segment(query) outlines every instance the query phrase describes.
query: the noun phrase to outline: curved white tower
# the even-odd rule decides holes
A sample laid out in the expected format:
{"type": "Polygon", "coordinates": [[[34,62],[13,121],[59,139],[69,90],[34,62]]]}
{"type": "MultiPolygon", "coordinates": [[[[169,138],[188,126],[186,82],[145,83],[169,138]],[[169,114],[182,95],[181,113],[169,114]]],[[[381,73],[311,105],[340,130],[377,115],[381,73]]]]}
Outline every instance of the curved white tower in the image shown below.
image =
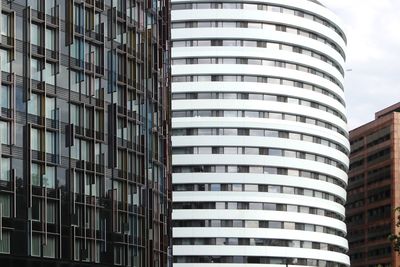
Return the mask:
{"type": "Polygon", "coordinates": [[[349,147],[346,121],[343,85],[345,36],[335,16],[317,1],[301,0],[215,1],[187,0],[172,0],[172,50],[173,164],[173,209],[174,267],[195,267],[302,266],[350,266],[347,253],[346,228],[344,221],[349,147]]]}

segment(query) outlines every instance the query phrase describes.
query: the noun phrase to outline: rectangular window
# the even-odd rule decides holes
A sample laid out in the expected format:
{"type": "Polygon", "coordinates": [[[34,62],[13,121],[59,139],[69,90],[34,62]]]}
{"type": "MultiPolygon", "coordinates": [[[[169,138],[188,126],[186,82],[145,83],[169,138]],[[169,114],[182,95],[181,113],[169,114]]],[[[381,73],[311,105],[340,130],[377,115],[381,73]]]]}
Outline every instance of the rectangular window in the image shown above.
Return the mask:
{"type": "Polygon", "coordinates": [[[74,260],[78,260],[77,261],[80,259],[81,245],[81,241],[78,239],[75,240],[74,249],[75,247],[74,256],[74,260]]]}
{"type": "Polygon", "coordinates": [[[88,159],[87,155],[88,156],[90,149],[89,151],[87,144],[89,143],[86,141],[81,139],[79,140],[80,146],[80,153],[78,154],[78,158],[79,156],[81,160],[88,160],[88,159]]]}
{"type": "Polygon", "coordinates": [[[32,205],[31,216],[33,221],[40,221],[41,219],[41,199],[37,198],[33,198],[32,201],[32,205]]]}
{"type": "Polygon", "coordinates": [[[51,258],[55,258],[56,245],[56,241],[55,237],[51,236],[47,236],[47,244],[43,245],[43,257],[51,258]]]}
{"type": "Polygon", "coordinates": [[[83,24],[84,19],[83,9],[81,5],[75,4],[74,7],[74,11],[75,25],[80,26],[84,25],[83,24]]]}
{"type": "Polygon", "coordinates": [[[95,162],[96,164],[100,164],[101,162],[101,145],[100,143],[96,143],[95,146],[95,162]]]}
{"type": "Polygon", "coordinates": [[[96,223],[95,228],[97,231],[101,230],[101,225],[100,210],[98,209],[96,209],[96,215],[95,213],[96,223]]]}
{"type": "Polygon", "coordinates": [[[56,113],[56,109],[55,98],[46,97],[46,118],[50,119],[55,120],[56,116],[55,111],[56,113]]]}
{"type": "Polygon", "coordinates": [[[41,186],[41,178],[40,165],[33,163],[32,162],[31,169],[31,182],[33,186],[41,186]]]}
{"type": "Polygon", "coordinates": [[[79,172],[75,172],[74,179],[74,193],[81,193],[81,187],[83,186],[81,186],[83,178],[82,174],[79,172]]]}
{"type": "Polygon", "coordinates": [[[3,108],[10,109],[10,102],[11,104],[10,97],[10,87],[8,86],[3,85],[1,86],[0,97],[0,107],[3,108]]]}
{"type": "Polygon", "coordinates": [[[94,64],[97,66],[101,66],[101,52],[100,48],[96,46],[92,46],[92,47],[94,54],[94,64]]]}
{"type": "Polygon", "coordinates": [[[0,239],[0,253],[6,254],[10,254],[10,232],[6,231],[3,231],[2,234],[2,239],[0,239]]]}
{"type": "Polygon", "coordinates": [[[41,96],[37,94],[31,94],[31,97],[29,101],[28,102],[28,113],[31,114],[39,116],[41,115],[40,109],[41,111],[41,96]]]}
{"type": "MultiPolygon", "coordinates": [[[[101,27],[101,23],[100,25],[101,19],[101,14],[99,12],[95,12],[94,17],[94,30],[96,33],[100,33],[101,27]]],[[[129,12],[128,10],[127,12],[129,12]]]]}
{"type": "Polygon", "coordinates": [[[119,43],[124,44],[126,44],[126,33],[124,29],[123,30],[123,25],[119,23],[117,25],[117,31],[116,35],[117,33],[116,39],[119,43]]]}
{"type": "Polygon", "coordinates": [[[56,203],[54,202],[48,201],[47,206],[47,223],[53,224],[56,223],[56,203]]]}
{"type": "Polygon", "coordinates": [[[9,194],[5,194],[4,193],[0,194],[0,205],[2,209],[2,217],[10,217],[11,215],[11,196],[9,194]]]}
{"type": "Polygon", "coordinates": [[[31,44],[38,46],[41,46],[40,26],[36,24],[31,24],[31,44]]]}
{"type": "Polygon", "coordinates": [[[51,85],[54,85],[55,83],[55,66],[54,64],[46,63],[44,71],[44,78],[45,82],[51,85]]]}
{"type": "Polygon", "coordinates": [[[122,265],[123,263],[123,251],[122,247],[116,246],[118,247],[114,247],[114,264],[117,265],[122,265]]]}
{"type": "MultiPolygon", "coordinates": [[[[95,262],[98,263],[100,262],[101,249],[101,245],[98,241],[96,244],[95,257],[95,262]]],[[[134,250],[130,249],[130,254],[128,255],[134,255],[133,254],[133,251],[134,250]]],[[[130,257],[130,256],[128,258],[129,261],[130,257]]],[[[130,265],[128,264],[128,266],[132,266],[130,265]]]]}
{"type": "Polygon", "coordinates": [[[93,176],[88,174],[86,175],[85,176],[85,195],[93,195],[95,194],[95,186],[93,182],[93,176]],[[93,194],[92,193],[93,191],[93,194]]]}
{"type": "Polygon", "coordinates": [[[40,134],[40,130],[33,128],[31,130],[31,149],[33,150],[40,151],[41,147],[41,141],[40,134]]]}
{"type": "Polygon", "coordinates": [[[31,256],[41,257],[41,239],[40,235],[36,234],[34,234],[33,236],[32,234],[31,247],[31,256]]]}
{"type": "Polygon", "coordinates": [[[47,15],[54,16],[56,15],[55,6],[56,8],[55,0],[46,0],[45,3],[45,11],[47,15]]]}
{"type": "Polygon", "coordinates": [[[46,172],[44,176],[43,174],[43,186],[47,187],[48,188],[55,188],[56,174],[56,168],[52,166],[46,166],[46,172]]]}
{"type": "Polygon", "coordinates": [[[56,134],[57,133],[53,132],[46,131],[46,153],[52,154],[56,154],[56,134]]]}
{"type": "Polygon", "coordinates": [[[0,181],[10,181],[11,166],[11,162],[10,158],[1,157],[1,163],[0,167],[1,173],[0,181]]]}
{"type": "MultiPolygon", "coordinates": [[[[70,90],[75,92],[79,92],[80,89],[81,75],[77,72],[71,70],[70,73],[70,90]]],[[[72,55],[73,51],[72,53],[73,49],[72,51],[71,49],[71,57],[75,57],[72,55]]]]}
{"type": "Polygon", "coordinates": [[[116,190],[117,195],[116,199],[119,201],[122,201],[123,197],[123,185],[122,183],[118,181],[114,181],[114,188],[118,190],[116,190]]]}
{"type": "Polygon", "coordinates": [[[29,4],[32,9],[36,10],[41,11],[41,1],[39,0],[33,0],[29,1],[29,4]]]}
{"type": "Polygon", "coordinates": [[[80,126],[80,107],[78,105],[72,104],[70,106],[70,116],[71,120],[70,123],[76,126],[80,126]]]}
{"type": "Polygon", "coordinates": [[[74,146],[71,147],[71,157],[75,159],[80,159],[81,154],[80,151],[80,139],[75,138],[74,141],[74,146]]]}
{"type": "Polygon", "coordinates": [[[9,56],[9,52],[6,50],[0,49],[0,57],[1,67],[1,71],[7,72],[11,72],[11,68],[9,56]]]}
{"type": "Polygon", "coordinates": [[[55,31],[51,29],[46,29],[45,44],[45,48],[51,50],[55,51],[55,31]]]}
{"type": "Polygon", "coordinates": [[[3,144],[10,144],[10,122],[0,121],[0,135],[1,133],[0,139],[0,143],[3,144]]]}
{"type": "Polygon", "coordinates": [[[2,13],[1,14],[1,35],[10,36],[10,16],[8,14],[2,13]]]}

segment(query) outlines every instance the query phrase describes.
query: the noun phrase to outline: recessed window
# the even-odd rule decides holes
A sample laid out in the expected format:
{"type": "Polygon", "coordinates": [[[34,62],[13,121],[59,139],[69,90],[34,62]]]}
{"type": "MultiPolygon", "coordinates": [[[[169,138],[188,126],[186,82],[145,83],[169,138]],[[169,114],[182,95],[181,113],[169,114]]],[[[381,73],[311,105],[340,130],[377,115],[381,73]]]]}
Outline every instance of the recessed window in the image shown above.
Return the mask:
{"type": "Polygon", "coordinates": [[[56,109],[55,98],[46,97],[46,118],[54,120],[56,117],[56,109]]]}
{"type": "Polygon", "coordinates": [[[48,201],[47,204],[47,223],[53,224],[56,223],[56,202],[48,201]]]}
{"type": "Polygon", "coordinates": [[[1,67],[1,71],[8,72],[12,71],[11,70],[10,60],[9,56],[9,52],[7,50],[1,49],[0,50],[0,57],[1,67]]]}
{"type": "Polygon", "coordinates": [[[46,153],[52,154],[56,154],[56,133],[54,132],[46,131],[46,141],[45,139],[46,145],[46,153]]]}
{"type": "Polygon", "coordinates": [[[52,16],[56,15],[56,9],[55,11],[56,7],[55,0],[46,0],[45,3],[45,10],[46,14],[52,16]]]}
{"type": "Polygon", "coordinates": [[[36,24],[31,23],[31,44],[38,46],[41,46],[41,43],[40,26],[36,24]]]}
{"type": "Polygon", "coordinates": [[[31,256],[41,257],[41,240],[40,235],[36,234],[34,234],[32,235],[31,246],[31,256]]]}
{"type": "Polygon", "coordinates": [[[1,160],[0,165],[1,163],[0,168],[1,172],[0,173],[0,180],[3,181],[10,181],[11,166],[11,162],[10,158],[2,157],[1,160]]]}
{"type": "Polygon", "coordinates": [[[2,235],[2,239],[0,239],[0,253],[6,254],[10,254],[10,232],[6,231],[3,230],[2,235]]]}
{"type": "Polygon", "coordinates": [[[121,265],[123,264],[124,252],[123,254],[124,250],[123,251],[122,247],[117,246],[115,247],[114,248],[114,264],[117,265],[121,265]]]}
{"type": "Polygon", "coordinates": [[[56,168],[52,166],[46,166],[46,172],[43,176],[43,186],[47,187],[48,188],[55,188],[56,172],[56,168]]]}
{"type": "Polygon", "coordinates": [[[37,186],[41,186],[41,180],[40,165],[33,163],[32,162],[31,169],[31,181],[32,185],[37,186]]]}
{"type": "Polygon", "coordinates": [[[0,135],[1,133],[0,139],[0,143],[3,144],[10,144],[10,122],[0,121],[0,135]]]}
{"type": "Polygon", "coordinates": [[[33,198],[32,201],[32,205],[31,214],[32,220],[36,221],[40,221],[41,219],[41,199],[37,198],[33,198]]]}
{"type": "Polygon", "coordinates": [[[1,13],[1,35],[10,36],[10,15],[3,13],[1,13]]]}
{"type": "Polygon", "coordinates": [[[45,48],[51,50],[55,50],[55,31],[51,29],[46,29],[45,44],[45,48]]]}
{"type": "Polygon", "coordinates": [[[31,131],[31,149],[33,150],[40,151],[41,147],[41,141],[40,134],[40,130],[36,129],[37,128],[32,128],[31,131]]]}
{"type": "Polygon", "coordinates": [[[31,78],[34,80],[41,81],[41,70],[42,68],[39,60],[32,58],[31,61],[31,78]]]}
{"type": "Polygon", "coordinates": [[[31,114],[39,116],[41,115],[40,109],[41,111],[41,96],[37,94],[31,94],[31,97],[29,101],[28,102],[28,113],[31,114]]]}
{"type": "Polygon", "coordinates": [[[46,244],[43,245],[43,257],[50,258],[55,258],[56,254],[56,241],[55,237],[51,236],[48,235],[47,237],[46,244]]]}
{"type": "Polygon", "coordinates": [[[9,194],[1,193],[0,196],[0,205],[2,208],[2,216],[7,218],[11,216],[11,196],[9,194]]]}
{"type": "Polygon", "coordinates": [[[3,108],[10,109],[10,87],[8,86],[3,85],[1,86],[0,97],[0,107],[3,108]]]}
{"type": "Polygon", "coordinates": [[[47,84],[54,85],[55,83],[55,79],[56,75],[55,70],[55,66],[54,64],[46,63],[44,71],[44,79],[47,84]]]}

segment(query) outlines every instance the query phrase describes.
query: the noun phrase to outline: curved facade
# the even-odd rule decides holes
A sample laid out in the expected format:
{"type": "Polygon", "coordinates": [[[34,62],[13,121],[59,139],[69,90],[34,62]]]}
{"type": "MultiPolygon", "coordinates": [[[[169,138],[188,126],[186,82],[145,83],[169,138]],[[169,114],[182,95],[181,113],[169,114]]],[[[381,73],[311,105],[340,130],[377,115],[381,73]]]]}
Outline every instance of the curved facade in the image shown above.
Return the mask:
{"type": "Polygon", "coordinates": [[[317,1],[299,0],[271,0],[231,2],[172,0],[172,60],[173,194],[174,208],[173,213],[174,267],[243,266],[280,266],[284,265],[311,266],[350,266],[347,254],[346,227],[344,223],[349,147],[343,87],[346,38],[335,16],[317,1]]]}

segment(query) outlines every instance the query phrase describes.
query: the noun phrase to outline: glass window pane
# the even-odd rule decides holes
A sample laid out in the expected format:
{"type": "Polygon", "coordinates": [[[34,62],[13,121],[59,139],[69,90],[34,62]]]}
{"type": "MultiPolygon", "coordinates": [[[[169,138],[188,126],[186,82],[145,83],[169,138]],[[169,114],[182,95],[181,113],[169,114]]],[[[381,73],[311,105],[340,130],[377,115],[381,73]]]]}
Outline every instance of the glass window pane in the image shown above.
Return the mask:
{"type": "Polygon", "coordinates": [[[4,13],[1,13],[1,34],[6,36],[10,36],[10,16],[4,13]]]}
{"type": "Polygon", "coordinates": [[[74,193],[81,193],[81,185],[82,181],[83,177],[82,179],[82,174],[79,172],[75,172],[74,179],[74,193]]]}
{"type": "Polygon", "coordinates": [[[55,154],[56,154],[56,134],[53,132],[48,132],[47,130],[46,135],[46,153],[55,154]]]}
{"type": "Polygon", "coordinates": [[[38,46],[42,45],[40,43],[40,31],[39,27],[41,26],[35,24],[31,24],[31,43],[34,45],[38,46]]]}
{"type": "Polygon", "coordinates": [[[87,147],[87,142],[84,140],[80,140],[80,159],[83,160],[88,160],[87,154],[88,155],[89,153],[89,149],[87,147]]]}
{"type": "Polygon", "coordinates": [[[36,221],[40,221],[41,219],[41,199],[37,198],[33,198],[32,201],[32,210],[31,212],[32,216],[32,220],[36,221]]]}
{"type": "Polygon", "coordinates": [[[75,239],[75,243],[74,246],[75,244],[74,248],[75,248],[74,254],[74,258],[75,260],[79,260],[80,259],[81,245],[81,240],[77,239],[75,239]]]}
{"type": "Polygon", "coordinates": [[[55,98],[52,98],[46,97],[46,118],[55,120],[55,108],[56,110],[55,103],[55,98]]]}
{"type": "Polygon", "coordinates": [[[53,85],[55,84],[55,68],[54,64],[52,64],[46,63],[46,66],[44,70],[44,78],[46,83],[53,85]]]}
{"type": "Polygon", "coordinates": [[[11,213],[10,211],[11,207],[11,196],[9,194],[5,194],[3,193],[1,194],[0,195],[0,205],[2,209],[2,216],[5,217],[10,217],[11,213]]]}
{"type": "Polygon", "coordinates": [[[45,48],[51,50],[55,50],[55,31],[51,29],[46,29],[45,44],[45,48]]]}
{"type": "Polygon", "coordinates": [[[49,15],[54,16],[55,14],[55,0],[46,0],[45,3],[45,11],[47,15],[49,15]]]}
{"type": "Polygon", "coordinates": [[[1,66],[1,70],[6,72],[10,72],[10,71],[9,54],[7,50],[0,49],[0,58],[1,66]]]}
{"type": "Polygon", "coordinates": [[[10,124],[8,122],[0,121],[0,135],[1,133],[0,142],[2,144],[10,144],[10,124]]]}
{"type": "Polygon", "coordinates": [[[40,137],[40,131],[38,129],[32,128],[31,131],[31,149],[33,150],[40,151],[41,146],[40,137]]]}
{"type": "Polygon", "coordinates": [[[41,71],[40,64],[38,60],[32,58],[31,61],[31,78],[38,81],[41,81],[41,71]]]}
{"type": "Polygon", "coordinates": [[[0,107],[3,108],[9,109],[10,107],[10,87],[8,86],[3,85],[1,86],[0,97],[0,107]]]}
{"type": "Polygon", "coordinates": [[[44,244],[43,247],[43,257],[54,258],[55,258],[55,250],[56,242],[55,237],[49,236],[47,236],[47,244],[44,244]]]}
{"type": "Polygon", "coordinates": [[[1,175],[0,180],[5,181],[10,181],[11,163],[11,162],[10,158],[8,158],[2,157],[1,160],[1,175]]]}
{"type": "Polygon", "coordinates": [[[56,221],[56,203],[54,202],[50,202],[50,200],[47,204],[47,223],[49,223],[54,224],[56,221]]]}
{"type": "Polygon", "coordinates": [[[31,98],[28,102],[28,113],[35,115],[40,116],[40,112],[41,100],[40,96],[36,94],[31,94],[31,98]]]}
{"type": "Polygon", "coordinates": [[[80,124],[80,111],[79,106],[72,104],[70,106],[70,112],[71,112],[70,116],[71,120],[71,124],[76,125],[74,126],[79,126],[80,124]]]}
{"type": "Polygon", "coordinates": [[[9,254],[10,252],[10,232],[6,231],[3,230],[2,235],[2,239],[0,239],[0,253],[9,254]]]}
{"type": "Polygon", "coordinates": [[[38,164],[32,163],[31,168],[31,181],[32,185],[37,186],[41,186],[41,181],[40,176],[41,178],[40,171],[40,166],[38,164]]]}
{"type": "Polygon", "coordinates": [[[48,188],[55,188],[55,167],[50,166],[46,166],[46,172],[44,176],[43,174],[43,186],[46,186],[48,188]]]}
{"type": "Polygon", "coordinates": [[[41,255],[41,244],[40,235],[35,235],[37,234],[33,235],[32,234],[31,251],[31,256],[35,256],[40,257],[41,255]]]}
{"type": "Polygon", "coordinates": [[[80,157],[80,139],[75,138],[74,141],[74,146],[71,147],[71,157],[75,159],[79,159],[80,157]]]}
{"type": "Polygon", "coordinates": [[[40,11],[42,9],[40,8],[41,6],[40,0],[30,0],[29,3],[30,7],[33,9],[40,11]]]}

